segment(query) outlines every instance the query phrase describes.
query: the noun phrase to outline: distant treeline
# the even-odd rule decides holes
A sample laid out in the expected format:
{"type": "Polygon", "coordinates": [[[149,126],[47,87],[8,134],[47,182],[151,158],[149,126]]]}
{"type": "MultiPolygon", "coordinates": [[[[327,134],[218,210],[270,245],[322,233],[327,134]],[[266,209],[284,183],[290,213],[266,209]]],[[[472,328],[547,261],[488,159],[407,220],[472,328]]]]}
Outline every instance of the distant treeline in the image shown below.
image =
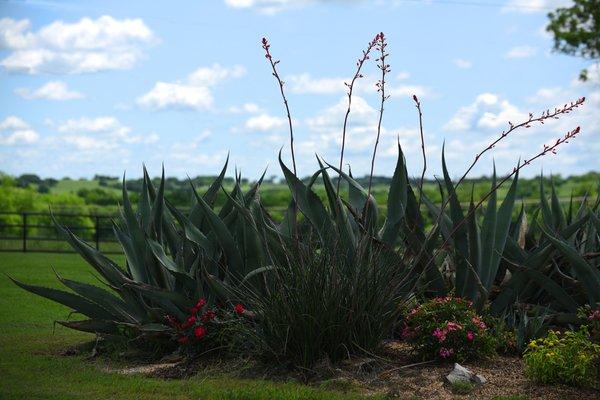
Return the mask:
{"type": "MultiPolygon", "coordinates": [[[[0,173],[0,211],[11,211],[48,209],[49,204],[56,208],[79,208],[88,210],[113,212],[121,199],[122,180],[117,176],[95,175],[92,179],[42,178],[34,174],[25,174],[15,177],[0,173]]],[[[600,172],[590,172],[582,175],[563,177],[559,175],[543,177],[546,187],[550,188],[552,182],[558,195],[562,199],[596,194],[600,183],[600,172]]],[[[290,194],[279,177],[271,176],[264,179],[261,191],[261,197],[266,207],[283,208],[290,202],[290,194]]],[[[185,207],[190,204],[191,192],[189,179],[170,177],[165,180],[166,197],[174,206],[185,207]]],[[[475,200],[486,194],[491,187],[491,178],[486,176],[466,180],[458,190],[460,200],[466,202],[470,200],[472,193],[475,200]]],[[[525,200],[539,197],[540,177],[525,179],[521,177],[518,188],[518,197],[525,200]]],[[[380,205],[386,205],[387,191],[391,178],[384,176],[373,176],[373,194],[380,205]]],[[[429,198],[435,201],[442,201],[436,180],[428,179],[424,185],[424,190],[429,198]]],[[[126,184],[131,198],[135,201],[142,188],[142,179],[127,179],[126,184]]],[[[216,176],[198,176],[191,179],[194,185],[199,191],[203,191],[214,180],[216,176]]],[[[225,178],[223,186],[230,189],[235,183],[234,178],[225,178]]],[[[324,195],[324,189],[318,179],[314,190],[320,195],[324,195]]],[[[356,178],[365,188],[368,184],[368,176],[356,178]]],[[[255,183],[243,178],[240,183],[245,187],[255,183]]],[[[216,203],[217,206],[225,200],[225,195],[221,194],[216,203]]],[[[502,198],[505,188],[501,188],[498,195],[502,198]]],[[[157,186],[160,179],[155,177],[154,181],[157,186]]],[[[311,177],[307,177],[303,180],[308,181],[311,177]]]]}

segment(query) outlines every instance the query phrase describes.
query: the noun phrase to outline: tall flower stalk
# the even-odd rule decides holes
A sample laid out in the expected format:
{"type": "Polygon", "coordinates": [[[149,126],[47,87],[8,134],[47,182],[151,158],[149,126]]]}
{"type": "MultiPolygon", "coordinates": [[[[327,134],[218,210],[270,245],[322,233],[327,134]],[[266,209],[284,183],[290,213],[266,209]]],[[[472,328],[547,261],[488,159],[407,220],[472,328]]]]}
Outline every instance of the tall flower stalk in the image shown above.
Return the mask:
{"type": "MultiPolygon", "coordinates": [[[[345,148],[347,124],[351,108],[353,91],[355,83],[358,79],[363,77],[361,70],[364,64],[369,58],[369,54],[378,41],[379,33],[368,45],[361,58],[356,62],[357,69],[350,83],[344,82],[345,85],[348,89],[347,93],[348,99],[348,106],[345,115],[343,124],[341,152],[340,153],[339,170],[342,171],[343,161],[345,148]]],[[[339,194],[341,178],[339,178],[337,182],[336,194],[339,194]]]]}
{"type": "Polygon", "coordinates": [[[383,31],[376,38],[376,46],[380,53],[380,57],[376,60],[378,63],[378,67],[381,71],[381,79],[376,83],[377,89],[381,96],[378,125],[377,126],[377,134],[372,157],[368,188],[368,198],[371,194],[373,173],[374,173],[374,167],[377,149],[380,137],[382,121],[384,110],[384,103],[390,96],[385,94],[385,81],[386,75],[390,70],[390,65],[386,63],[386,58],[388,54],[385,49],[386,49],[387,45],[383,31]]]}
{"type": "Polygon", "coordinates": [[[265,51],[265,57],[269,62],[271,66],[272,70],[272,74],[276,79],[278,83],[285,108],[286,110],[289,128],[290,136],[290,147],[294,174],[297,174],[296,160],[295,159],[294,142],[293,127],[291,115],[288,102],[284,90],[284,81],[281,79],[276,67],[280,62],[280,60],[274,60],[270,52],[270,45],[267,38],[263,37],[262,40],[262,47],[265,51]]]}

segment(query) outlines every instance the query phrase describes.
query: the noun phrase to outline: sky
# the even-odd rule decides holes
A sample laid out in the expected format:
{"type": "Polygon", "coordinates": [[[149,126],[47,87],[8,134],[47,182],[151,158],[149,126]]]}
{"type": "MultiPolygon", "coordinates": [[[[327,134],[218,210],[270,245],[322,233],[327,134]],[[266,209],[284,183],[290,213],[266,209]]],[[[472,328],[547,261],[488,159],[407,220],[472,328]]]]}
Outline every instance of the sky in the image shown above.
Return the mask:
{"type": "MultiPolygon", "coordinates": [[[[511,171],[520,157],[527,159],[570,130],[581,125],[581,134],[552,156],[548,156],[523,170],[522,175],[553,174],[572,175],[600,169],[600,68],[585,60],[552,52],[552,38],[545,31],[548,11],[569,4],[569,0],[346,0],[288,0],[100,1],[0,0],[0,171],[13,175],[32,173],[45,177],[91,177],[95,174],[138,177],[144,162],[152,175],[158,175],[163,162],[168,176],[207,175],[218,173],[229,153],[231,165],[251,180],[268,168],[267,175],[282,175],[276,158],[280,148],[285,162],[291,167],[288,124],[279,89],[261,47],[261,38],[268,37],[288,98],[293,122],[299,175],[306,176],[318,169],[315,154],[336,165],[339,161],[342,127],[348,101],[345,84],[355,73],[356,61],[377,32],[385,32],[390,70],[386,82],[386,100],[374,174],[391,176],[397,159],[399,138],[411,176],[420,175],[422,165],[418,115],[411,97],[417,95],[422,105],[429,178],[439,173],[443,143],[451,176],[460,176],[473,157],[513,123],[585,96],[585,105],[559,120],[514,132],[479,162],[471,176],[490,175],[494,162],[499,174],[511,171]],[[589,67],[591,79],[586,84],[577,80],[580,69],[589,67]]],[[[355,175],[368,174],[377,131],[380,96],[375,86],[380,74],[373,55],[363,68],[364,76],[355,87],[349,119],[344,164],[350,164],[355,175]]]]}

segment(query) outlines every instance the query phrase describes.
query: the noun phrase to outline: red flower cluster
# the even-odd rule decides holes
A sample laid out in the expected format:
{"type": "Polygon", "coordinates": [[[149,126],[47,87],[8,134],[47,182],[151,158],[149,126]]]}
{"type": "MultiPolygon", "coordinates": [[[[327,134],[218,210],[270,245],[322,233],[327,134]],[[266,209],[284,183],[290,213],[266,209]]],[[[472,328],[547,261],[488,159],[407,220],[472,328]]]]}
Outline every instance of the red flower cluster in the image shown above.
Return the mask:
{"type": "Polygon", "coordinates": [[[207,303],[204,298],[200,298],[194,306],[190,310],[190,314],[183,323],[179,322],[175,317],[168,315],[165,317],[170,326],[174,328],[177,332],[177,341],[181,344],[189,344],[190,338],[201,339],[207,335],[207,329],[204,324],[214,320],[216,316],[216,312],[210,309],[203,310],[205,309],[207,303]]]}

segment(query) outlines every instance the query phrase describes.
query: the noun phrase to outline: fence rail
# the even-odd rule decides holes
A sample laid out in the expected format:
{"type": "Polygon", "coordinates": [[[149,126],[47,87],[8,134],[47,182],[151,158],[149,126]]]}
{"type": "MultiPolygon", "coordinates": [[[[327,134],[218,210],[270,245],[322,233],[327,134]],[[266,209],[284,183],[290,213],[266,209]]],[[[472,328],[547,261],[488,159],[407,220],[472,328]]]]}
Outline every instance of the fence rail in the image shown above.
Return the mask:
{"type": "MultiPolygon", "coordinates": [[[[112,220],[118,217],[118,214],[99,214],[64,212],[51,213],[47,212],[12,212],[0,211],[0,252],[16,251],[25,252],[74,253],[72,249],[56,229],[52,219],[54,218],[98,250],[108,254],[122,254],[121,247],[113,235],[112,220]]],[[[539,204],[537,199],[523,199],[522,203],[527,207],[539,204]]],[[[287,207],[269,207],[270,212],[283,213],[287,207]]],[[[576,204],[587,200],[583,196],[571,200],[576,204]]],[[[571,199],[559,199],[560,203],[569,203],[571,199]]],[[[386,210],[385,205],[379,205],[384,214],[386,210]]]]}
{"type": "Polygon", "coordinates": [[[53,217],[97,249],[109,254],[117,254],[121,253],[118,243],[113,237],[112,230],[112,220],[116,215],[62,213],[26,212],[0,212],[0,252],[16,251],[27,252],[39,252],[70,253],[74,252],[57,230],[52,220],[53,217]]]}

